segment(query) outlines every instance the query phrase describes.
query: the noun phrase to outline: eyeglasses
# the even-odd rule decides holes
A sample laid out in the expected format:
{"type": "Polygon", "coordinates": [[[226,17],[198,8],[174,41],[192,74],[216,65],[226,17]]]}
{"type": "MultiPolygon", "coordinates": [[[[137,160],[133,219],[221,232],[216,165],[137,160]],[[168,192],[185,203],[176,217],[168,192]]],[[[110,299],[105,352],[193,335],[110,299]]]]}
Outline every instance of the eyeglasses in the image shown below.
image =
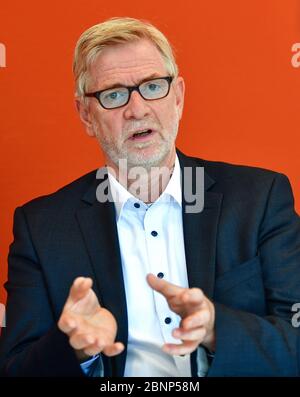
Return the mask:
{"type": "Polygon", "coordinates": [[[173,79],[172,75],[166,77],[162,77],[145,81],[140,84],[136,86],[127,87],[123,86],[115,88],[107,89],[90,93],[85,94],[86,97],[95,97],[99,102],[101,106],[105,109],[113,109],[121,107],[127,105],[130,99],[132,92],[135,91],[139,92],[142,98],[149,101],[154,100],[160,99],[166,97],[169,93],[170,89],[170,85],[173,79]]]}

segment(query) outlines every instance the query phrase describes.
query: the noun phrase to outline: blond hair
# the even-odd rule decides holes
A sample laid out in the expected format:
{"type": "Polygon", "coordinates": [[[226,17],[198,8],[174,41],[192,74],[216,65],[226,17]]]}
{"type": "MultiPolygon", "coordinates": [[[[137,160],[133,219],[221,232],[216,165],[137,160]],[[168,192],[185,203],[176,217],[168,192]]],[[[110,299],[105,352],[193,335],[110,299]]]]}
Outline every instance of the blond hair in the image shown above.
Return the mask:
{"type": "Polygon", "coordinates": [[[172,48],[169,42],[162,32],[148,22],[127,17],[121,18],[112,18],[102,23],[97,24],[91,27],[81,34],[76,45],[75,49],[73,65],[73,71],[75,79],[76,95],[83,96],[86,92],[89,79],[89,68],[95,59],[105,47],[123,43],[130,42],[140,39],[147,39],[153,42],[162,55],[168,73],[175,78],[178,74],[178,69],[173,52],[172,48]]]}

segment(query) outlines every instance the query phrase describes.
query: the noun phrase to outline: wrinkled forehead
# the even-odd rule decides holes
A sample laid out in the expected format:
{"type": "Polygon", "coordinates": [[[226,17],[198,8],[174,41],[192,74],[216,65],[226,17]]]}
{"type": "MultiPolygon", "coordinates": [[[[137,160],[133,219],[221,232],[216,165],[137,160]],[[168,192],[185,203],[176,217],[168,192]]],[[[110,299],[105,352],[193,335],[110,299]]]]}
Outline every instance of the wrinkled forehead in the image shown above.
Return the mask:
{"type": "Polygon", "coordinates": [[[161,53],[153,43],[146,39],[143,39],[133,42],[108,46],[98,55],[92,64],[89,69],[89,74],[91,79],[91,83],[98,85],[94,88],[105,88],[119,83],[125,85],[137,84],[139,81],[155,74],[159,76],[167,74],[165,63],[161,53]]]}

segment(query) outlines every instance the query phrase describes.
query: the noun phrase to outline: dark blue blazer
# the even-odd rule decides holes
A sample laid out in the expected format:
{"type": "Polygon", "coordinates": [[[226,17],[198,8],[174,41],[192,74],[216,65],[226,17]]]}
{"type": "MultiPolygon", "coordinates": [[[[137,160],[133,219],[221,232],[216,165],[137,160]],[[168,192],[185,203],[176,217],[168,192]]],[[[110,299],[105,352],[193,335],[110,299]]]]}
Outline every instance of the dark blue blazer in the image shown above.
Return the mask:
{"type": "MultiPolygon", "coordinates": [[[[186,156],[178,152],[181,167],[205,167],[205,209],[197,214],[185,213],[186,203],[183,194],[183,223],[187,268],[190,287],[199,287],[216,305],[216,352],[210,367],[208,376],[298,376],[300,372],[299,329],[291,326],[292,304],[300,301],[300,220],[294,209],[293,197],[289,181],[284,175],[262,169],[208,161],[186,156]]],[[[6,287],[8,294],[6,325],[0,339],[0,362],[1,374],[5,376],[84,376],[66,335],[59,331],[56,325],[74,279],[78,276],[88,276],[94,280],[94,289],[101,304],[113,313],[118,323],[117,340],[127,344],[128,331],[127,322],[127,311],[114,206],[113,202],[99,203],[96,199],[96,189],[99,183],[93,171],[53,194],[36,199],[16,209],[14,221],[14,241],[10,247],[8,280],[6,287]]],[[[115,358],[104,358],[106,376],[123,376],[126,354],[126,350],[115,358]]],[[[191,357],[193,375],[197,374],[195,354],[191,357]]]]}

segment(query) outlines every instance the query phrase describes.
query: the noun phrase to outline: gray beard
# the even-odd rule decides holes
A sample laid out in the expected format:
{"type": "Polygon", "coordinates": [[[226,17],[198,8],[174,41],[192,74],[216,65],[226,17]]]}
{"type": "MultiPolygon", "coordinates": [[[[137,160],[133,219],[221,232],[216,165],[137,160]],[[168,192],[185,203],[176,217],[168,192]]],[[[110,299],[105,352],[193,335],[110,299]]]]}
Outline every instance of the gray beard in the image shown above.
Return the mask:
{"type": "Polygon", "coordinates": [[[146,147],[145,143],[140,143],[140,152],[135,154],[130,153],[123,147],[120,148],[112,147],[111,143],[104,140],[101,140],[96,127],[95,125],[96,135],[97,139],[99,143],[107,157],[109,157],[114,164],[118,167],[119,161],[125,159],[127,162],[127,166],[128,170],[134,167],[142,167],[149,171],[150,171],[152,167],[158,167],[168,155],[174,146],[178,131],[179,123],[177,119],[170,134],[160,143],[160,147],[155,151],[154,155],[150,158],[145,158],[143,154],[143,147],[146,147]]]}

